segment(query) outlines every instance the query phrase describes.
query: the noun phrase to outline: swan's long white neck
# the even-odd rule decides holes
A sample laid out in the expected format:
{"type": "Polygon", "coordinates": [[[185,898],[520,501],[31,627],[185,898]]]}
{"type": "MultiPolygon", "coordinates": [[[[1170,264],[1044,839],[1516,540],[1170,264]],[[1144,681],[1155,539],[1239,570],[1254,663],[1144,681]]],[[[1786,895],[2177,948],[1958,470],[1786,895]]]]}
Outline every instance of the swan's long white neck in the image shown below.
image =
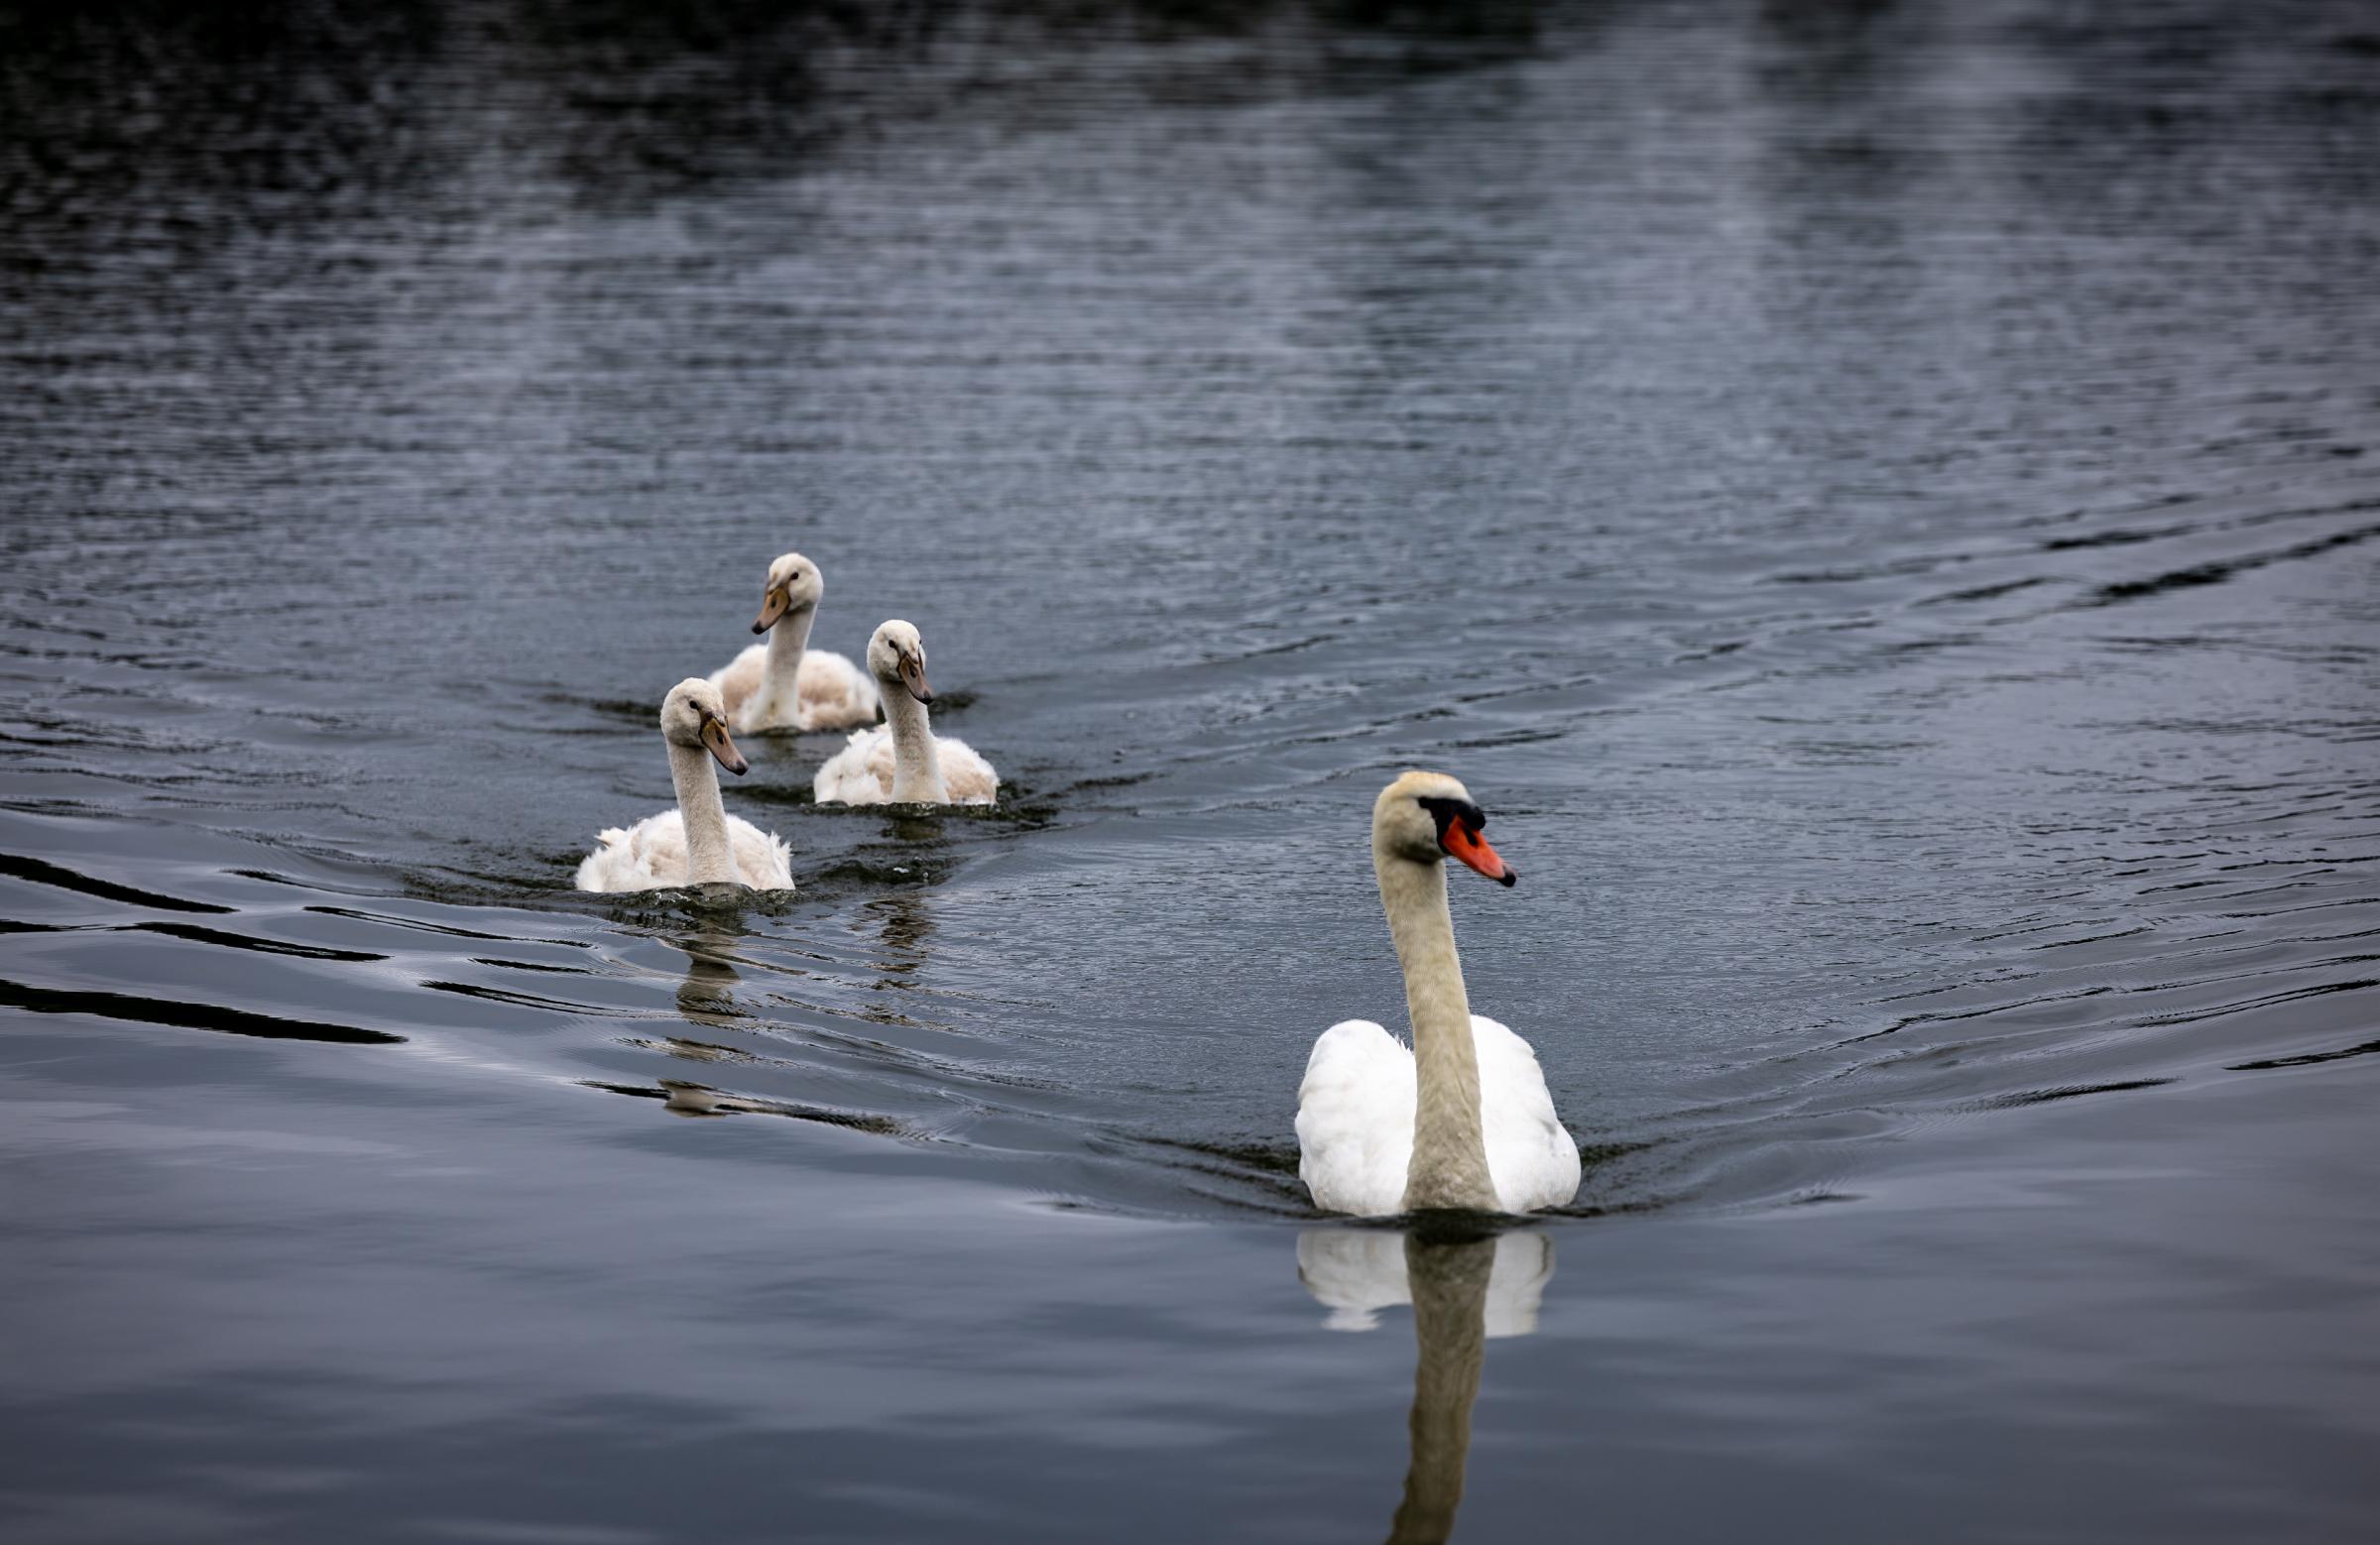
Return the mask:
{"type": "Polygon", "coordinates": [[[1374,841],[1375,874],[1404,979],[1416,1060],[1417,1094],[1413,1143],[1403,1201],[1405,1211],[1437,1209],[1501,1210],[1488,1167],[1481,1108],[1481,1080],[1467,997],[1448,904],[1444,864],[1415,861],[1384,850],[1374,841]]]}
{"type": "Polygon", "coordinates": [[[751,714],[755,722],[784,724],[796,719],[799,668],[816,615],[816,605],[804,605],[783,615],[772,628],[762,680],[751,714]]]}
{"type": "Polygon", "coordinates": [[[687,842],[688,858],[686,885],[734,883],[737,879],[726,817],[711,755],[701,746],[687,747],[667,741],[672,780],[687,842]]]}
{"type": "Polygon", "coordinates": [[[894,751],[894,776],[889,799],[893,802],[945,803],[947,795],[926,707],[914,698],[903,683],[895,680],[883,683],[882,697],[894,751]]]}

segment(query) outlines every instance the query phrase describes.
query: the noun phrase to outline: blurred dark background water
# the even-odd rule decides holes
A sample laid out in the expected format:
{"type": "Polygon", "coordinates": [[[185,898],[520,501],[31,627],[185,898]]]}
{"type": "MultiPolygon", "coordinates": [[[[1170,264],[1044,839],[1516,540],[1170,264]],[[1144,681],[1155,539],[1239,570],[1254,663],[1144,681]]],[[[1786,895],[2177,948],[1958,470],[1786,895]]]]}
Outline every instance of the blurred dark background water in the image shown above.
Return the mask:
{"type": "Polygon", "coordinates": [[[392,4],[0,6],[0,1522],[15,1540],[1348,1539],[1442,1536],[1453,1474],[1464,1539],[2368,1539],[2380,1409],[2380,18],[2362,3],[882,6],[392,4]],[[1364,845],[1371,792],[1409,764],[1464,776],[1525,884],[1456,887],[1474,1004],[1531,1036],[1591,1166],[1577,1212],[1476,1253],[1327,1223],[1296,1187],[1290,1120],[1305,1048],[1337,1017],[1402,1018],[1364,845]],[[1007,774],[997,811],[927,820],[811,805],[827,736],[757,739],[728,804],[793,844],[800,894],[736,910],[568,891],[593,831],[666,805],[656,700],[741,648],[767,559],[798,547],[828,576],[816,644],[854,654],[888,615],[920,624],[950,728],[1007,774]]]}

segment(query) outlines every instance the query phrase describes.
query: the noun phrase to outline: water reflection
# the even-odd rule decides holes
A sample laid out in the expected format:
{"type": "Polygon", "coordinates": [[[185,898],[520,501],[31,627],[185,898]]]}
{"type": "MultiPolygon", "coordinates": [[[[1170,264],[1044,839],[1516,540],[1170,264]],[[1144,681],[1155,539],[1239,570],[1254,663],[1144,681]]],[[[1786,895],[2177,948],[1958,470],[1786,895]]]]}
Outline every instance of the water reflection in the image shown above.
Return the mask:
{"type": "Polygon", "coordinates": [[[1417,1347],[1413,1402],[1409,1413],[1410,1461],[1388,1539],[1391,1545],[1421,1545],[1450,1539],[1463,1492],[1473,1410],[1480,1387],[1486,1340],[1534,1332],[1544,1288],[1554,1272],[1554,1251],[1551,1237],[1535,1230],[1482,1238],[1440,1238],[1367,1230],[1319,1230],[1302,1233],[1298,1243],[1299,1277],[1313,1297],[1332,1311],[1326,1324],[1339,1331],[1374,1329],[1380,1308],[1411,1302],[1417,1347]]]}
{"type": "Polygon", "coordinates": [[[670,941],[687,956],[686,972],[675,994],[679,1013],[694,1026],[712,1029],[730,1028],[746,1017],[735,1004],[733,987],[742,979],[732,963],[732,947],[746,932],[742,928],[708,924],[670,941]]]}
{"type": "MultiPolygon", "coordinates": [[[[1325,1324],[1336,1331],[1367,1331],[1376,1328],[1378,1310],[1415,1301],[1407,1236],[1394,1231],[1368,1229],[1321,1229],[1302,1232],[1298,1243],[1299,1278],[1316,1301],[1332,1311],[1325,1324]]],[[[1535,1331],[1544,1287],[1553,1274],[1555,1261],[1552,1238],[1541,1231],[1521,1230],[1475,1242],[1491,1249],[1493,1260],[1484,1307],[1487,1335],[1491,1339],[1529,1335],[1535,1331]]],[[[1447,1242],[1433,1241],[1428,1248],[1440,1248],[1447,1242]]]]}
{"type": "Polygon", "coordinates": [[[894,843],[940,846],[945,842],[944,824],[937,806],[929,805],[888,806],[886,835],[894,843]]]}
{"type": "MultiPolygon", "coordinates": [[[[734,987],[741,979],[729,953],[746,930],[721,923],[707,923],[669,942],[687,956],[685,973],[676,991],[676,1009],[692,1027],[710,1030],[732,1029],[748,1016],[735,1004],[734,987]]],[[[702,1118],[724,1114],[722,1092],[698,1082],[666,1078],[657,1081],[669,1113],[702,1118]]],[[[742,1060],[747,1055],[734,1048],[672,1032],[657,1043],[672,1056],[703,1062],[742,1060]]]]}
{"type": "Polygon", "coordinates": [[[917,975],[929,961],[926,945],[936,931],[930,914],[920,898],[906,894],[892,894],[869,902],[864,911],[878,922],[881,949],[871,964],[879,973],[874,986],[880,991],[904,990],[916,985],[917,975]]]}
{"type": "MultiPolygon", "coordinates": [[[[738,921],[705,921],[667,940],[686,957],[685,971],[676,991],[676,1008],[689,1028],[654,1034],[653,1044],[678,1060],[719,1065],[724,1074],[741,1064],[747,1074],[774,1061],[736,1042],[769,1016],[738,1006],[734,992],[742,980],[736,951],[751,932],[738,921]],[[734,1032],[719,1039],[706,1039],[693,1031],[734,1032]]],[[[902,1132],[901,1123],[887,1115],[810,1104],[805,1101],[723,1089],[696,1079],[661,1077],[654,1081],[669,1114],[697,1118],[736,1115],[771,1115],[885,1134],[902,1132]]],[[[896,916],[887,921],[887,940],[902,940],[912,956],[884,967],[892,972],[914,971],[923,958],[912,943],[931,931],[920,915],[896,916]]],[[[608,1083],[600,1086],[640,1098],[652,1098],[654,1087],[608,1083]]]]}

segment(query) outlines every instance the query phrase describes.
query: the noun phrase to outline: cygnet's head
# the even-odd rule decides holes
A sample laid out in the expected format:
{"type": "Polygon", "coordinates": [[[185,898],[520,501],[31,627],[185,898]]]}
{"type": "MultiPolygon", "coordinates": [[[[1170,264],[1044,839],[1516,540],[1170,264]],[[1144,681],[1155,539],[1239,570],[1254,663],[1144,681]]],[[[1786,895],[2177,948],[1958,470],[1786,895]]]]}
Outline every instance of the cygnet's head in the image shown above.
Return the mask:
{"type": "Polygon", "coordinates": [[[902,686],[918,703],[927,704],[934,699],[925,675],[925,653],[917,631],[913,625],[897,619],[885,622],[873,635],[868,650],[868,664],[872,674],[883,684],[902,686]]]}
{"type": "Polygon", "coordinates": [[[751,630],[756,634],[766,633],[788,613],[816,606],[822,596],[822,577],[816,565],[795,551],[778,556],[770,567],[762,609],[751,630]]]}
{"type": "Polygon", "coordinates": [[[666,741],[675,746],[706,749],[727,771],[740,775],[748,771],[748,763],[735,747],[729,735],[724,702],[719,690],[702,678],[685,678],[667,694],[658,717],[666,741]]]}
{"type": "Polygon", "coordinates": [[[1516,883],[1517,875],[1481,835],[1487,818],[1460,781],[1443,773],[1415,771],[1400,775],[1383,790],[1375,802],[1373,821],[1374,851],[1415,863],[1434,864],[1449,856],[1508,888],[1516,883]]]}

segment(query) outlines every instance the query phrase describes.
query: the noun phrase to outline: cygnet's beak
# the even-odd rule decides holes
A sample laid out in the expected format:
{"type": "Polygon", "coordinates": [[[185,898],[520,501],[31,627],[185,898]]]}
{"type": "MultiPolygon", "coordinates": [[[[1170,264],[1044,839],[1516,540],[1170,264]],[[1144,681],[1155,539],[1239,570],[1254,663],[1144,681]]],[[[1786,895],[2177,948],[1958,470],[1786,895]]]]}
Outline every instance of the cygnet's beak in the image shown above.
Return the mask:
{"type": "Polygon", "coordinates": [[[1472,869],[1508,888],[1516,885],[1517,875],[1475,828],[1460,819],[1448,822],[1440,840],[1444,851],[1472,869]]]}
{"type": "Polygon", "coordinates": [[[718,763],[731,772],[740,775],[748,772],[749,765],[734,745],[724,722],[717,719],[705,719],[701,733],[702,741],[718,763]]]}
{"type": "Polygon", "coordinates": [[[789,608],[790,600],[787,588],[781,585],[773,585],[767,589],[762,610],[752,626],[752,632],[757,635],[766,633],[781,619],[789,608]]]}
{"type": "Polygon", "coordinates": [[[921,704],[930,704],[933,699],[933,694],[927,682],[922,662],[914,657],[903,654],[899,661],[899,673],[904,684],[913,698],[921,704]]]}

